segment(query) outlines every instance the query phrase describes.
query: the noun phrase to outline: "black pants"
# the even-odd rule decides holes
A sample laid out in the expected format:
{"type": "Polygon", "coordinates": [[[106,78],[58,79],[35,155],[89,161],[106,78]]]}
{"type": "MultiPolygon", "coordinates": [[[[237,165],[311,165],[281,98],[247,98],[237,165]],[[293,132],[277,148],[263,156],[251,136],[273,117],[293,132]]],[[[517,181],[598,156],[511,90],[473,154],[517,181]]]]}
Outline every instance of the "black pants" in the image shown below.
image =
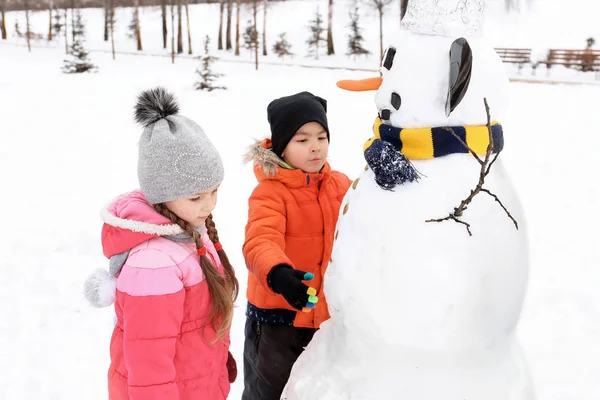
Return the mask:
{"type": "Polygon", "coordinates": [[[292,366],[311,340],[316,330],[308,328],[299,328],[283,325],[266,324],[247,319],[245,327],[244,362],[244,391],[241,400],[279,400],[290,375],[292,366]]]}

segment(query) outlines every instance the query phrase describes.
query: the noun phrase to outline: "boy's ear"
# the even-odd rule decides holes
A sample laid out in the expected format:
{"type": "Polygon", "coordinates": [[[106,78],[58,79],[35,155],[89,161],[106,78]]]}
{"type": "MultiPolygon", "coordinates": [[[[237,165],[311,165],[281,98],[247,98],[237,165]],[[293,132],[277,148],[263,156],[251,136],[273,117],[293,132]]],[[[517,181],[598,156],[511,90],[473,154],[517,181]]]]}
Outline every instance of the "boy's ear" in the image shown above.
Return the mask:
{"type": "Polygon", "coordinates": [[[325,111],[326,113],[327,111],[327,100],[324,99],[318,96],[315,96],[322,105],[325,111]]]}

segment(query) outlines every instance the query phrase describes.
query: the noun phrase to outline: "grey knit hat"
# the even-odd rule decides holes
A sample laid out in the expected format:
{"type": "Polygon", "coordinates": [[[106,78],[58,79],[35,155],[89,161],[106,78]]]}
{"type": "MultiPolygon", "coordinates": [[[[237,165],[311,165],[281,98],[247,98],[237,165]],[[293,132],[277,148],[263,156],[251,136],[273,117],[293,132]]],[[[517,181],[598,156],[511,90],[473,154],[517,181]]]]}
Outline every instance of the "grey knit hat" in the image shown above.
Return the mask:
{"type": "Polygon", "coordinates": [[[223,163],[217,151],[200,126],[188,118],[178,115],[179,107],[173,95],[161,87],[140,93],[135,109],[135,120],[144,127],[139,143],[138,177],[141,190],[150,204],[156,204],[174,200],[193,195],[218,185],[222,182],[224,175],[223,163]]]}

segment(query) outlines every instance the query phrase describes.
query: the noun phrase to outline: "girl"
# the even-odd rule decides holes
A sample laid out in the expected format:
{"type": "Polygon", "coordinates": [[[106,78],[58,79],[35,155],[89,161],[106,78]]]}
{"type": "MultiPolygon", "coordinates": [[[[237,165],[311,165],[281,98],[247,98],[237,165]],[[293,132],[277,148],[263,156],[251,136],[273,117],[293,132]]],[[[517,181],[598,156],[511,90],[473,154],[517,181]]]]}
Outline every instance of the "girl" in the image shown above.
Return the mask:
{"type": "Polygon", "coordinates": [[[135,118],[144,128],[139,145],[138,177],[141,189],[117,198],[102,213],[103,220],[102,241],[104,253],[110,260],[110,272],[99,270],[85,282],[85,295],[94,306],[103,307],[114,303],[117,318],[110,344],[111,363],[108,374],[109,400],[163,399],[168,400],[211,400],[226,399],[236,374],[235,362],[229,351],[229,332],[238,285],[234,272],[222,247],[211,215],[216,203],[218,189],[224,174],[221,158],[203,131],[196,123],[178,114],[178,106],[173,96],[161,87],[141,93],[135,108],[135,118]]]}

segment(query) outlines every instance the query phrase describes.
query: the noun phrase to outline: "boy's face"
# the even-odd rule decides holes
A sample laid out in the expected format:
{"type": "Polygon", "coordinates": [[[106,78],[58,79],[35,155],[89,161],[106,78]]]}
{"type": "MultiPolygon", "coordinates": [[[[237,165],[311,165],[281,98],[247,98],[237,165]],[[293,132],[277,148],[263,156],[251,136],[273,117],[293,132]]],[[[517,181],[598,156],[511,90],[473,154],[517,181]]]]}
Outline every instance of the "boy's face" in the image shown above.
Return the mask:
{"type": "Polygon", "coordinates": [[[326,132],[322,125],[316,122],[309,122],[300,127],[286,147],[282,155],[283,159],[293,167],[309,173],[318,173],[323,167],[327,158],[329,143],[326,132]]]}
{"type": "Polygon", "coordinates": [[[166,202],[165,204],[170,211],[174,213],[180,218],[184,220],[196,228],[203,226],[207,218],[212,212],[216,206],[218,185],[200,193],[173,201],[166,202]]]}

